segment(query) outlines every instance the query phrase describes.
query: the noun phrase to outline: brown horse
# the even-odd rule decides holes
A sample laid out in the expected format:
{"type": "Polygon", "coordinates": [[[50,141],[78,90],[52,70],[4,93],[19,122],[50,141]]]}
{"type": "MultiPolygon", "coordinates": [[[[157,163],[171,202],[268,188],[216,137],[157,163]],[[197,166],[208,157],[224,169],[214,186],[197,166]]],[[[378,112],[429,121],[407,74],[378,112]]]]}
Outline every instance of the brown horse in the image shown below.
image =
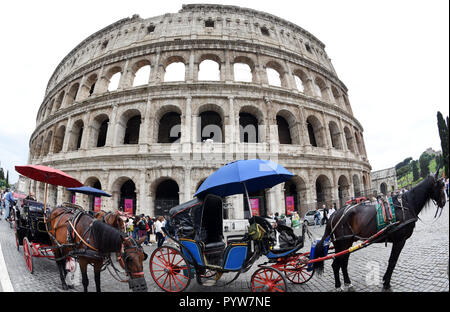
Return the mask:
{"type": "MultiPolygon", "coordinates": [[[[403,194],[400,202],[397,198],[393,198],[396,219],[399,223],[386,231],[376,242],[388,242],[393,243],[387,269],[383,278],[383,290],[390,290],[390,286],[391,277],[402,249],[406,241],[412,234],[419,214],[427,203],[433,201],[441,209],[445,206],[446,200],[443,180],[437,178],[438,171],[434,176],[430,176],[416,186],[408,192],[403,194]]],[[[350,248],[355,241],[368,238],[377,233],[376,205],[360,203],[354,206],[349,206],[340,209],[334,213],[328,222],[323,236],[316,246],[316,253],[314,258],[321,258],[324,254],[324,241],[330,237],[335,249],[336,253],[350,248]]],[[[339,272],[342,269],[344,280],[344,284],[349,290],[353,290],[347,269],[349,257],[349,253],[335,258],[332,265],[335,281],[336,290],[342,291],[339,272]]],[[[320,275],[323,270],[323,261],[314,263],[314,267],[320,275]]]]}
{"type": "Polygon", "coordinates": [[[82,277],[82,284],[86,293],[89,283],[87,273],[87,265],[91,263],[94,267],[94,275],[97,293],[101,291],[100,277],[100,273],[104,267],[110,263],[110,252],[121,253],[126,272],[130,277],[128,281],[131,289],[134,291],[146,291],[147,289],[143,271],[143,262],[146,257],[141,246],[141,241],[136,242],[135,240],[124,235],[119,231],[106,223],[100,222],[93,217],[82,210],[68,207],[57,207],[51,211],[50,216],[47,222],[49,234],[55,244],[54,253],[58,267],[62,284],[64,290],[68,289],[65,279],[66,274],[65,265],[67,256],[77,257],[79,261],[82,277]]]}
{"type": "Polygon", "coordinates": [[[94,218],[95,218],[104,222],[124,233],[126,233],[126,230],[124,218],[127,219],[126,215],[124,215],[121,211],[117,210],[114,212],[107,212],[102,210],[94,213],[94,218]]]}

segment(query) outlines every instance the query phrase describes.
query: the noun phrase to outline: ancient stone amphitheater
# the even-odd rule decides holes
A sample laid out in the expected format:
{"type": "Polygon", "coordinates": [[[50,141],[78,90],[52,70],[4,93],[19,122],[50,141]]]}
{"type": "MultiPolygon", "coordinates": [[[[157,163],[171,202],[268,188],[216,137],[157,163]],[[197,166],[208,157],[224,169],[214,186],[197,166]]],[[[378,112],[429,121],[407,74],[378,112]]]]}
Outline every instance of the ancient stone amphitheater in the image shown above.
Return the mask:
{"type": "MultiPolygon", "coordinates": [[[[190,199],[204,179],[222,165],[237,159],[252,158],[271,159],[283,165],[296,175],[292,180],[271,189],[252,194],[252,205],[262,214],[278,212],[282,214],[292,207],[303,215],[305,211],[323,203],[340,205],[350,197],[362,195],[370,189],[370,168],[364,144],[363,127],[353,115],[344,83],[339,79],[321,41],[309,32],[290,22],[267,13],[235,6],[194,4],[184,5],[179,12],[143,19],[137,15],[120,20],[94,33],[79,44],[60,62],[50,79],[37,116],[37,125],[29,141],[29,163],[56,167],[76,177],[84,184],[103,189],[114,196],[99,201],[85,195],[76,194],[75,201],[89,209],[99,208],[107,210],[133,208],[135,214],[164,215],[170,207],[190,199]]],[[[248,208],[240,194],[227,199],[225,218],[238,219],[247,216],[248,208]]],[[[49,190],[49,204],[73,200],[73,195],[64,188],[51,186],[49,190]]],[[[43,201],[44,185],[30,180],[26,188],[34,191],[39,199],[43,201]]]]}

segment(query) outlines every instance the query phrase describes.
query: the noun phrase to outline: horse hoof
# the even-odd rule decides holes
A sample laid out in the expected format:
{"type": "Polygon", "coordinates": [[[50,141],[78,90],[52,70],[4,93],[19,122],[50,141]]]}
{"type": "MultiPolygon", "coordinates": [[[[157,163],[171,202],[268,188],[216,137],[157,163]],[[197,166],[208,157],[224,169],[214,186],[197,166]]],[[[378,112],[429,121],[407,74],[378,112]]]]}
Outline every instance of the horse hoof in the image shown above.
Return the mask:
{"type": "Polygon", "coordinates": [[[63,290],[68,290],[69,288],[67,285],[63,284],[62,287],[63,290]]]}
{"type": "Polygon", "coordinates": [[[390,285],[384,285],[382,289],[383,292],[392,292],[392,289],[390,285]]]}
{"type": "Polygon", "coordinates": [[[342,287],[336,287],[335,290],[337,292],[343,292],[344,291],[342,287]]]}
{"type": "Polygon", "coordinates": [[[74,289],[76,287],[73,285],[68,285],[69,290],[70,289],[74,289]]]}
{"type": "Polygon", "coordinates": [[[355,292],[354,286],[350,283],[351,284],[345,284],[344,287],[345,287],[347,292],[355,292]]]}

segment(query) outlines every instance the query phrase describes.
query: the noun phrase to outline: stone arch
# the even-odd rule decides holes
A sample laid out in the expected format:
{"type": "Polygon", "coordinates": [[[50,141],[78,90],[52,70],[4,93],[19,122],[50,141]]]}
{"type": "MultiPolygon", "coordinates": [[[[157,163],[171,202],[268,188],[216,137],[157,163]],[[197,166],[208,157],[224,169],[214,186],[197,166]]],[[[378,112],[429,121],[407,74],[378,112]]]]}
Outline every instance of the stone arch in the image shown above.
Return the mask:
{"type": "Polygon", "coordinates": [[[269,85],[281,87],[286,87],[285,74],[284,68],[277,62],[273,61],[269,61],[266,65],[266,71],[268,83],[269,85]]]}
{"type": "Polygon", "coordinates": [[[180,56],[169,56],[163,63],[164,73],[164,77],[163,81],[166,82],[185,81],[186,79],[186,62],[184,58],[180,56]]]}
{"type": "Polygon", "coordinates": [[[200,125],[200,132],[197,136],[197,141],[201,142],[207,139],[212,139],[216,142],[220,143],[225,142],[224,121],[224,113],[223,109],[219,106],[215,104],[203,104],[198,109],[198,113],[200,125]]]}
{"type": "Polygon", "coordinates": [[[179,142],[181,138],[181,112],[172,110],[167,112],[162,116],[158,120],[157,124],[158,128],[158,138],[157,143],[172,143],[179,142]]]}
{"type": "Polygon", "coordinates": [[[308,209],[307,204],[307,192],[308,190],[305,181],[301,176],[295,175],[288,181],[284,183],[284,190],[285,202],[287,206],[287,196],[293,196],[294,204],[294,210],[298,213],[301,218],[303,218],[308,209]]]}
{"type": "Polygon", "coordinates": [[[328,98],[327,91],[327,87],[326,83],[323,78],[317,77],[314,80],[314,84],[316,92],[316,95],[320,98],[325,101],[329,100],[328,98]]]}
{"type": "Polygon", "coordinates": [[[252,59],[246,56],[238,56],[234,58],[233,63],[233,80],[239,82],[255,82],[255,64],[252,59]]]}
{"type": "Polygon", "coordinates": [[[300,69],[295,69],[293,72],[293,74],[297,90],[302,93],[307,94],[310,92],[307,89],[307,85],[308,77],[304,71],[300,69]]]}
{"type": "Polygon", "coordinates": [[[84,123],[82,119],[77,119],[73,124],[70,134],[68,149],[69,151],[73,151],[77,150],[81,147],[81,143],[83,135],[84,127],[84,123]]]}
{"type": "Polygon", "coordinates": [[[90,96],[93,95],[98,79],[98,77],[96,73],[92,73],[94,74],[89,75],[85,83],[85,90],[87,91],[84,97],[85,98],[90,96]]]}
{"type": "Polygon", "coordinates": [[[354,190],[354,197],[358,197],[362,196],[361,189],[361,185],[359,176],[356,174],[355,173],[352,177],[353,184],[354,190]]]}
{"type": "Polygon", "coordinates": [[[339,208],[344,206],[346,201],[350,199],[351,198],[350,193],[350,183],[349,185],[348,179],[345,175],[341,175],[338,179],[338,190],[339,208]]]}
{"type": "Polygon", "coordinates": [[[99,113],[101,114],[96,115],[93,119],[91,127],[91,135],[88,146],[94,148],[97,147],[102,147],[106,145],[106,139],[109,126],[109,116],[105,113],[99,113]]]}
{"type": "Polygon", "coordinates": [[[387,195],[388,191],[388,187],[386,183],[384,182],[383,181],[380,185],[380,192],[385,195],[387,195]]]}
{"type": "Polygon", "coordinates": [[[54,140],[53,147],[53,153],[57,153],[61,152],[63,147],[66,130],[66,126],[64,125],[62,125],[58,127],[55,133],[53,140],[54,140]]]}
{"type": "Polygon", "coordinates": [[[344,128],[344,133],[348,150],[352,151],[351,152],[355,153],[355,147],[354,138],[350,130],[346,125],[344,128]]]}
{"type": "Polygon", "coordinates": [[[354,135],[356,143],[356,146],[358,151],[360,155],[364,155],[364,152],[361,139],[359,134],[356,130],[354,134],[354,135]]]}
{"type": "Polygon", "coordinates": [[[278,133],[279,139],[280,144],[293,144],[300,145],[299,127],[298,123],[294,114],[290,111],[286,109],[282,109],[277,112],[276,119],[278,129],[278,133]]]}
{"type": "Polygon", "coordinates": [[[326,147],[324,134],[323,133],[323,127],[320,121],[316,116],[312,115],[309,115],[306,120],[308,133],[309,137],[309,142],[312,146],[317,147],[326,147]]]}
{"type": "MultiPolygon", "coordinates": [[[[91,176],[85,180],[84,185],[96,188],[102,190],[102,185],[99,178],[95,176],[91,176]]],[[[88,210],[93,211],[95,210],[96,197],[93,195],[85,195],[87,198],[87,206],[88,210]]],[[[101,203],[102,199],[100,196],[98,200],[101,203]]],[[[101,205],[100,203],[100,207],[97,208],[101,210],[101,205]]]]}
{"type": "Polygon", "coordinates": [[[145,58],[134,63],[131,69],[131,75],[132,85],[133,87],[138,86],[145,85],[149,83],[151,70],[151,62],[145,58]]]}
{"type": "Polygon", "coordinates": [[[336,104],[337,105],[342,107],[343,105],[342,101],[342,97],[337,88],[333,85],[332,84],[331,89],[332,93],[336,104]]]}
{"type": "Polygon", "coordinates": [[[328,124],[332,145],[332,147],[340,150],[344,149],[342,147],[341,133],[340,130],[338,126],[335,121],[330,121],[328,124]]]}
{"type": "Polygon", "coordinates": [[[115,208],[125,212],[125,204],[128,203],[126,200],[132,200],[132,207],[133,215],[137,214],[136,213],[137,201],[137,194],[136,185],[133,179],[127,176],[122,176],[117,178],[112,185],[111,192],[112,190],[112,196],[115,208]]]}
{"type": "Polygon", "coordinates": [[[75,101],[79,90],[80,86],[79,82],[75,82],[77,83],[72,84],[66,96],[66,98],[64,106],[65,107],[71,106],[75,101]]]}
{"type": "Polygon", "coordinates": [[[199,58],[198,72],[197,81],[221,81],[221,61],[218,55],[212,54],[204,54],[199,58]]]}
{"type": "Polygon", "coordinates": [[[106,73],[105,77],[107,85],[107,91],[109,92],[116,91],[119,87],[119,85],[123,70],[121,66],[112,66],[106,73]]]}
{"type": "Polygon", "coordinates": [[[329,207],[332,205],[332,187],[331,180],[324,174],[320,174],[315,181],[315,187],[316,195],[317,207],[322,208],[323,203],[329,207]]]}
{"type": "Polygon", "coordinates": [[[46,137],[42,147],[41,155],[44,156],[48,155],[49,151],[50,151],[50,147],[53,136],[53,132],[51,131],[49,131],[46,137]]]}
{"type": "Polygon", "coordinates": [[[168,215],[168,211],[173,207],[178,205],[180,200],[179,197],[180,187],[176,180],[170,177],[161,177],[153,182],[151,188],[151,193],[154,199],[154,215],[157,216],[164,215],[162,216],[168,215]]]}
{"type": "Polygon", "coordinates": [[[49,117],[52,113],[53,107],[55,100],[56,99],[52,99],[47,105],[45,114],[45,118],[49,117]]]}
{"type": "Polygon", "coordinates": [[[141,120],[141,114],[140,110],[136,109],[129,109],[122,113],[118,123],[117,124],[117,135],[116,142],[118,145],[125,144],[138,144],[139,140],[141,120]]]}
{"type": "Polygon", "coordinates": [[[62,104],[65,94],[64,90],[63,92],[62,90],[57,97],[55,101],[54,108],[54,112],[56,112],[61,108],[62,104]]]}

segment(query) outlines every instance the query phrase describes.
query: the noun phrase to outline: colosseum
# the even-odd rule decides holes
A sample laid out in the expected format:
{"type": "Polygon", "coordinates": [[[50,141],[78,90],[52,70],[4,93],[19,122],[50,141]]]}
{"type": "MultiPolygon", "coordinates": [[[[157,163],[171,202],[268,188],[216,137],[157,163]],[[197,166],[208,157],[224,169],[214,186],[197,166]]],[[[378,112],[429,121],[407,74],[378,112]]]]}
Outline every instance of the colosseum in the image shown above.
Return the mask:
{"type": "MultiPolygon", "coordinates": [[[[183,4],[179,12],[144,19],[136,15],[118,21],[96,32],[77,45],[58,65],[48,83],[44,98],[37,114],[37,124],[29,142],[29,163],[46,165],[60,169],[77,178],[83,183],[110,192],[112,197],[99,200],[86,195],[74,194],[61,187],[50,186],[48,199],[51,205],[72,200],[88,209],[133,209],[133,213],[153,216],[165,214],[174,205],[190,200],[204,179],[224,164],[238,159],[257,158],[275,160],[296,175],[289,182],[249,195],[256,198],[260,215],[278,212],[284,215],[288,206],[303,215],[306,211],[324,203],[340,207],[345,200],[371,190],[370,169],[363,138],[363,127],[353,115],[346,87],[339,78],[320,40],[297,25],[265,12],[230,5],[183,4]]],[[[248,207],[241,194],[226,198],[225,217],[229,219],[241,219],[248,216],[248,207]]],[[[25,189],[33,191],[43,201],[44,184],[29,180],[25,189]]]]}

